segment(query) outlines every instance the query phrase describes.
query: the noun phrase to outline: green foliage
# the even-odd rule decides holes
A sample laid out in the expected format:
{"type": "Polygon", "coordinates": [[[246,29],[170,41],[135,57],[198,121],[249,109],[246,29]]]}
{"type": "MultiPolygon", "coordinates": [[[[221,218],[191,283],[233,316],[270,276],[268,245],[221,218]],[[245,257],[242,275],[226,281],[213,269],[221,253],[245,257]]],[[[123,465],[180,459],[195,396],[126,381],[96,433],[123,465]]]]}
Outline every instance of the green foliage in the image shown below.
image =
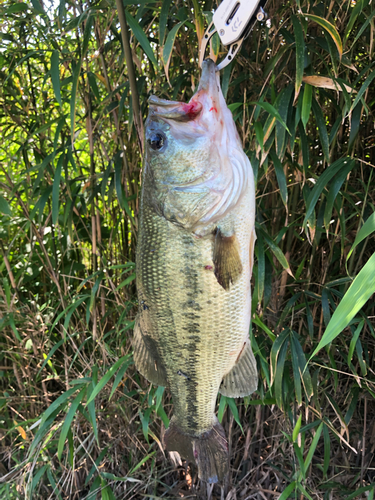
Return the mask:
{"type": "MultiPolygon", "coordinates": [[[[131,337],[137,306],[135,291],[135,255],[143,139],[137,131],[137,94],[142,121],[147,115],[147,98],[152,94],[168,99],[189,100],[199,79],[198,44],[216,2],[195,0],[123,2],[130,35],[132,61],[126,61],[115,0],[89,2],[2,2],[0,9],[0,187],[0,498],[15,498],[85,498],[170,498],[200,490],[193,469],[174,471],[164,458],[161,436],[169,421],[173,403],[164,388],[151,387],[133,368],[131,337]],[[130,82],[134,65],[137,93],[130,82]]],[[[253,271],[253,316],[251,340],[261,376],[257,393],[240,401],[220,396],[217,415],[229,435],[231,454],[231,483],[238,496],[253,495],[254,488],[281,493],[280,498],[374,498],[370,416],[374,414],[375,378],[373,373],[374,333],[374,145],[373,122],[375,69],[373,64],[374,6],[369,0],[283,3],[268,0],[269,23],[257,24],[234,62],[223,71],[222,86],[255,174],[257,187],[256,259],[253,271]]],[[[217,40],[210,49],[216,54],[217,40]]]]}

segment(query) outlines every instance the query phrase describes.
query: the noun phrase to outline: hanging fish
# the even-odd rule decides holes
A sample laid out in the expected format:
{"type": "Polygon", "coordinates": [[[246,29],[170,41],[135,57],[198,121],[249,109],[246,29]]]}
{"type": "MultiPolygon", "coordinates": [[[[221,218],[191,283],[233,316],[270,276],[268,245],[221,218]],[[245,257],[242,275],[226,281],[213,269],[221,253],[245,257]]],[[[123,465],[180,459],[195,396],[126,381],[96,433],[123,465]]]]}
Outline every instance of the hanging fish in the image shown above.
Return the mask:
{"type": "Polygon", "coordinates": [[[228,469],[228,447],[224,430],[215,416],[217,393],[230,397],[244,397],[256,390],[258,381],[256,365],[249,338],[251,303],[250,279],[253,265],[255,202],[254,178],[250,163],[243,151],[232,115],[225,102],[213,61],[209,59],[203,62],[201,80],[197,91],[188,104],[149,97],[149,115],[146,122],[146,152],[143,173],[139,231],[136,262],[139,308],[134,331],[134,358],[137,369],[153,384],[168,387],[173,398],[174,414],[165,435],[166,448],[197,464],[199,477],[210,483],[222,481],[228,469]]]}

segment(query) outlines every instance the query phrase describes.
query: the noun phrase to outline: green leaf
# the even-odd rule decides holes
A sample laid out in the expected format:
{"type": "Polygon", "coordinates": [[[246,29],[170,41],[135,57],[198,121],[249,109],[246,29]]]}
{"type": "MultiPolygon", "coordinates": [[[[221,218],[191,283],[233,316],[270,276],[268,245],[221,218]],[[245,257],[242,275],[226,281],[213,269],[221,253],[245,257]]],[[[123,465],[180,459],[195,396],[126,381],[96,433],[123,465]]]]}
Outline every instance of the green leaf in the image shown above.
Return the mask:
{"type": "Polygon", "coordinates": [[[185,22],[178,22],[172,29],[168,34],[166,42],[163,48],[163,60],[165,71],[168,80],[169,82],[169,66],[172,54],[174,44],[178,31],[180,28],[184,23],[185,22]]]}
{"type": "Polygon", "coordinates": [[[265,269],[265,255],[263,237],[259,234],[257,240],[257,246],[258,268],[258,302],[261,303],[263,296],[264,291],[265,269]]]}
{"type": "Polygon", "coordinates": [[[53,182],[52,193],[52,221],[55,226],[58,220],[59,206],[59,198],[60,186],[61,172],[64,156],[65,155],[61,154],[58,160],[56,168],[53,182]]]}
{"type": "Polygon", "coordinates": [[[169,65],[170,60],[174,44],[175,39],[179,29],[185,23],[183,22],[178,22],[172,29],[168,34],[166,42],[163,48],[163,61],[164,65],[168,67],[169,65]]]}
{"type": "Polygon", "coordinates": [[[347,360],[348,366],[350,366],[352,361],[352,359],[357,342],[357,341],[362,330],[364,325],[364,319],[362,319],[359,323],[355,331],[351,340],[348,352],[347,360]]]}
{"type": "Polygon", "coordinates": [[[296,481],[293,481],[293,482],[289,484],[278,498],[278,500],[287,500],[291,494],[296,488],[296,481]]]}
{"type": "Polygon", "coordinates": [[[45,14],[45,12],[39,0],[31,0],[31,2],[35,10],[40,14],[45,14]]]}
{"type": "Polygon", "coordinates": [[[280,194],[283,202],[287,210],[288,195],[287,188],[287,182],[283,167],[278,157],[275,152],[271,149],[270,154],[271,158],[273,162],[278,183],[280,190],[280,194]]]}
{"type": "Polygon", "coordinates": [[[373,212],[368,218],[357,234],[353,244],[347,256],[347,260],[349,259],[352,253],[358,244],[366,238],[373,232],[375,231],[375,212],[373,212]]]}
{"type": "Polygon", "coordinates": [[[76,115],[75,117],[77,98],[77,94],[78,82],[81,70],[82,63],[82,59],[80,58],[77,63],[74,69],[73,74],[73,81],[71,98],[70,103],[70,111],[71,133],[71,138],[72,144],[74,141],[75,127],[75,123],[76,115]]]}
{"type": "Polygon", "coordinates": [[[326,124],[324,116],[320,106],[314,97],[312,101],[312,107],[316,122],[320,138],[324,156],[326,161],[329,162],[329,141],[326,124]]]}
{"type": "Polygon", "coordinates": [[[315,15],[302,13],[302,16],[311,20],[317,23],[318,24],[325,30],[329,33],[333,40],[336,45],[338,51],[341,59],[341,57],[343,52],[342,42],[339,34],[335,26],[325,19],[321,17],[315,15]]]}
{"type": "MultiPolygon", "coordinates": [[[[288,114],[291,108],[290,104],[294,89],[293,85],[288,85],[280,94],[277,98],[275,102],[275,106],[277,106],[280,116],[285,123],[287,122],[288,114]]],[[[276,142],[276,152],[279,158],[282,159],[281,155],[283,155],[285,146],[285,128],[278,121],[275,128],[276,142]]]]}
{"type": "Polygon", "coordinates": [[[0,195],[0,212],[2,212],[4,214],[9,215],[11,216],[12,214],[10,206],[6,199],[4,198],[0,195]]]}
{"type": "Polygon", "coordinates": [[[129,355],[127,355],[120,358],[107,372],[101,379],[97,385],[95,387],[93,391],[88,399],[87,404],[94,400],[97,395],[103,388],[108,382],[110,379],[123,363],[128,359],[129,355]]]}
{"type": "Polygon", "coordinates": [[[133,362],[131,357],[132,356],[128,355],[128,358],[123,364],[120,368],[116,376],[111,392],[109,397],[109,401],[111,399],[117,387],[123,378],[126,371],[133,362]]]}
{"type": "Polygon", "coordinates": [[[125,10],[126,18],[130,28],[133,32],[136,39],[137,39],[147,56],[154,66],[154,68],[157,72],[158,67],[158,63],[156,59],[152,49],[149,41],[147,37],[137,21],[132,17],[128,10],[125,10]]]}
{"type": "Polygon", "coordinates": [[[304,60],[305,46],[303,29],[300,21],[297,16],[293,15],[292,20],[294,30],[296,49],[296,69],[295,92],[295,101],[299,94],[301,87],[303,77],[304,67],[304,60]]]}
{"type": "Polygon", "coordinates": [[[302,414],[300,414],[300,415],[295,426],[293,430],[293,432],[292,437],[294,443],[295,441],[296,443],[297,439],[301,426],[302,418],[302,414]]]}
{"type": "Polygon", "coordinates": [[[233,415],[234,419],[240,428],[243,434],[243,429],[240,420],[237,406],[236,405],[235,400],[232,398],[227,398],[227,402],[230,409],[233,415]]]}
{"type": "MultiPolygon", "coordinates": [[[[261,101],[252,101],[246,104],[248,105],[252,105],[257,106],[265,110],[282,125],[288,133],[290,133],[288,128],[285,122],[281,117],[279,113],[275,107],[271,104],[267,102],[261,101]]],[[[236,103],[236,105],[240,106],[243,104],[241,103],[236,103]]],[[[232,112],[233,112],[233,108],[230,108],[232,112]]]]}
{"type": "Polygon", "coordinates": [[[163,47],[165,35],[165,30],[167,25],[168,19],[168,14],[170,6],[172,0],[163,0],[160,14],[159,27],[159,45],[163,47]]]}
{"type": "Polygon", "coordinates": [[[225,410],[228,404],[227,402],[227,398],[225,396],[221,395],[220,397],[220,401],[218,411],[218,419],[221,424],[224,414],[225,410]]]}
{"type": "Polygon", "coordinates": [[[353,166],[352,162],[348,162],[334,177],[331,184],[327,198],[327,201],[324,213],[324,224],[327,231],[329,230],[330,222],[332,214],[334,203],[336,199],[338,193],[343,183],[347,177],[353,166]]]}
{"type": "Polygon", "coordinates": [[[260,225],[256,224],[257,230],[257,232],[261,232],[262,235],[264,239],[269,246],[271,250],[284,269],[288,272],[289,275],[293,276],[293,275],[290,269],[289,264],[285,256],[281,250],[274,242],[272,239],[260,225]]]}
{"type": "Polygon", "coordinates": [[[303,99],[302,103],[301,118],[303,125],[306,131],[306,126],[308,122],[310,116],[312,101],[312,86],[306,83],[304,85],[303,99]]]}
{"type": "Polygon", "coordinates": [[[87,18],[85,25],[84,32],[84,36],[82,46],[82,57],[85,57],[88,47],[89,42],[91,37],[91,31],[93,23],[94,17],[90,12],[87,18]]]}
{"type": "Polygon", "coordinates": [[[342,168],[347,168],[350,164],[350,171],[354,166],[356,161],[348,157],[344,157],[339,159],[329,166],[323,173],[319,178],[311,192],[306,202],[306,214],[303,222],[303,226],[306,227],[307,222],[314,210],[317,202],[321,194],[328,184],[331,179],[340,172],[342,168]]]}
{"type": "Polygon", "coordinates": [[[358,93],[350,109],[349,114],[350,114],[357,105],[362,98],[367,89],[375,78],[375,69],[366,79],[358,93]]]}
{"type": "Polygon", "coordinates": [[[337,307],[320,342],[312,354],[310,359],[322,348],[332,342],[346,327],[375,291],[375,252],[356,277],[337,307]]]}
{"type": "Polygon", "coordinates": [[[323,427],[323,422],[321,422],[315,434],[311,444],[307,455],[305,461],[305,470],[307,471],[308,467],[309,467],[315,452],[318,443],[320,438],[323,427]]]}
{"type": "Polygon", "coordinates": [[[257,314],[254,314],[254,317],[252,318],[252,322],[261,328],[268,336],[271,340],[273,342],[275,341],[276,337],[276,336],[261,320],[257,314]]]}
{"type": "Polygon", "coordinates": [[[6,15],[16,13],[22,12],[28,10],[28,5],[24,3],[17,3],[13,5],[12,5],[5,10],[5,13],[6,15]]]}
{"type": "Polygon", "coordinates": [[[59,61],[59,52],[58,50],[54,50],[51,57],[51,66],[50,70],[52,83],[53,88],[56,99],[60,106],[62,106],[61,93],[60,88],[60,84],[59,61]]]}
{"type": "Polygon", "coordinates": [[[58,444],[58,459],[61,460],[61,458],[66,438],[71,426],[72,421],[75,415],[79,405],[81,402],[86,392],[86,387],[84,387],[79,393],[73,401],[65,418],[64,423],[62,427],[58,444]]]}

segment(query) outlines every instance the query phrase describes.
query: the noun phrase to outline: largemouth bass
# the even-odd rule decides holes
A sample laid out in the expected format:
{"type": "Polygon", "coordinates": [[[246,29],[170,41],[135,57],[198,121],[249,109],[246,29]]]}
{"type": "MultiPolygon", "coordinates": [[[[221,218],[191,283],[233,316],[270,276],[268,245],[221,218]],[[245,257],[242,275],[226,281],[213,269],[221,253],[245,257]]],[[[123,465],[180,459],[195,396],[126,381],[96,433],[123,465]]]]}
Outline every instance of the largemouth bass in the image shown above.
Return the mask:
{"type": "Polygon", "coordinates": [[[242,148],[232,115],[225,102],[213,61],[208,59],[203,63],[201,80],[197,91],[188,104],[149,97],[149,115],[146,122],[146,151],[143,171],[139,234],[136,259],[137,284],[139,307],[134,333],[134,358],[137,370],[154,384],[168,387],[173,397],[174,413],[165,436],[166,448],[197,464],[199,477],[208,482],[222,481],[228,469],[228,448],[224,430],[215,416],[217,393],[230,397],[240,397],[251,394],[257,387],[257,370],[249,339],[251,304],[250,280],[253,262],[255,203],[254,179],[251,165],[242,148]]]}

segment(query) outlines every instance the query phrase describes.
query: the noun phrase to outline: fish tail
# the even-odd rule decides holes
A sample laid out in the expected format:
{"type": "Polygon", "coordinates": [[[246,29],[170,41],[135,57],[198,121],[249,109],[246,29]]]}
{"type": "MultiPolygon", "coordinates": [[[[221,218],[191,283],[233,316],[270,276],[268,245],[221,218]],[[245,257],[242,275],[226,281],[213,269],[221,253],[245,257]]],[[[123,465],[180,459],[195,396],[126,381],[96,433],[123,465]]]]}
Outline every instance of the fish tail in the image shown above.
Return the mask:
{"type": "Polygon", "coordinates": [[[196,462],[198,469],[198,475],[200,479],[209,483],[215,483],[223,481],[228,470],[229,457],[228,454],[228,445],[224,430],[217,418],[212,428],[198,436],[191,436],[181,431],[175,421],[173,416],[169,427],[164,437],[166,448],[169,451],[176,451],[184,458],[192,462],[196,462]]]}

